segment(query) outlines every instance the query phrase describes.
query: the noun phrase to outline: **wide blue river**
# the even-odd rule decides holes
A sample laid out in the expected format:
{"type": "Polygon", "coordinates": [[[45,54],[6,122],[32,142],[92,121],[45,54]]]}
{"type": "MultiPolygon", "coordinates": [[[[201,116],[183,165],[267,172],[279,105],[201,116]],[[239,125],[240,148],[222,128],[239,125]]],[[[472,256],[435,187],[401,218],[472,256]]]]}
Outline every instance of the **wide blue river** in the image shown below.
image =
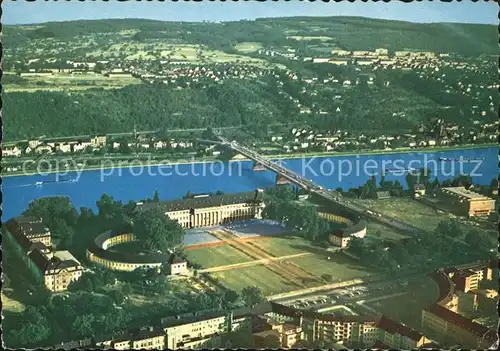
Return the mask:
{"type": "MultiPolygon", "coordinates": [[[[7,177],[3,179],[3,221],[19,214],[26,209],[29,203],[36,198],[62,195],[69,196],[76,208],[85,207],[96,209],[96,202],[104,192],[123,202],[151,197],[157,189],[162,200],[180,198],[188,192],[197,193],[213,192],[221,190],[227,193],[246,191],[274,186],[275,182],[275,174],[268,171],[252,172],[252,162],[247,161],[227,163],[194,163],[168,167],[158,166],[85,171],[80,173],[74,172],[58,176],[54,174],[7,177]]],[[[385,180],[398,180],[406,187],[405,169],[429,168],[432,172],[431,180],[436,177],[440,180],[451,179],[461,174],[471,175],[475,183],[487,185],[498,175],[498,148],[487,147],[466,150],[429,153],[412,153],[354,156],[337,156],[284,160],[280,162],[296,172],[302,174],[328,189],[342,188],[346,190],[364,184],[375,172],[379,181],[381,170],[387,170],[385,180]],[[459,159],[461,156],[463,162],[443,161],[439,158],[459,159]],[[483,161],[472,161],[478,159],[483,161]]]]}

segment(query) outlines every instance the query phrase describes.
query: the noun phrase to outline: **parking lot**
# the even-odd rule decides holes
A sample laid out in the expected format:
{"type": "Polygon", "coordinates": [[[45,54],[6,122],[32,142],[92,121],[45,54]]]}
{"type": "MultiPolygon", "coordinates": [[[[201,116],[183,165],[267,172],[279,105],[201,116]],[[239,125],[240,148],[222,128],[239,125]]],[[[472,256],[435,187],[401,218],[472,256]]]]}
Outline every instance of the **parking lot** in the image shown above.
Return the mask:
{"type": "Polygon", "coordinates": [[[374,284],[368,286],[362,285],[339,289],[332,290],[332,292],[327,294],[306,297],[288,301],[283,303],[288,306],[299,309],[308,310],[318,310],[337,305],[342,307],[343,305],[354,308],[358,307],[355,303],[361,300],[382,298],[395,293],[406,292],[409,281],[403,280],[392,282],[385,282],[374,284]]]}

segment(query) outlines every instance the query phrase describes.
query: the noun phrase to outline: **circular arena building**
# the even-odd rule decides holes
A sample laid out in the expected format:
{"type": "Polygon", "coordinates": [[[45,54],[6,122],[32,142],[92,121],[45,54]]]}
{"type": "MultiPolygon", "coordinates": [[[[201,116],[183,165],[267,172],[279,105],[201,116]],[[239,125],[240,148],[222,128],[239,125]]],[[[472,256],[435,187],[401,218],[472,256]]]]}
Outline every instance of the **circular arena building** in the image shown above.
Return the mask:
{"type": "Polygon", "coordinates": [[[165,263],[170,264],[170,274],[175,275],[187,273],[187,262],[173,254],[168,255],[157,253],[128,253],[108,250],[112,247],[121,244],[138,241],[134,234],[130,233],[114,233],[110,230],[96,237],[92,244],[87,250],[87,257],[89,261],[103,266],[108,269],[118,271],[132,271],[140,267],[151,268],[159,268],[165,263]]]}
{"type": "Polygon", "coordinates": [[[365,221],[356,213],[340,206],[335,206],[335,208],[328,211],[324,210],[319,212],[319,215],[323,218],[336,223],[340,223],[346,225],[346,227],[338,230],[329,236],[329,242],[334,245],[344,248],[347,247],[349,240],[353,237],[364,238],[367,232],[367,226],[365,221]]]}

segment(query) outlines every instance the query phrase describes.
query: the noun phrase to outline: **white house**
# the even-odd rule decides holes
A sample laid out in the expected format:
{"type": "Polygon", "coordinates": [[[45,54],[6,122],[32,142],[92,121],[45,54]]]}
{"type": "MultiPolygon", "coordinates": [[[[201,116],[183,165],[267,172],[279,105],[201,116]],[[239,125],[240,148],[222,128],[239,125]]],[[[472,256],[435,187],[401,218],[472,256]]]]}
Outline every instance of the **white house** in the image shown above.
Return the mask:
{"type": "Polygon", "coordinates": [[[16,146],[12,147],[14,148],[6,148],[2,150],[2,154],[5,156],[13,156],[17,157],[21,155],[21,150],[16,146]]]}
{"type": "Polygon", "coordinates": [[[167,146],[167,143],[163,141],[159,140],[161,141],[157,141],[153,143],[155,144],[153,145],[155,149],[159,149],[164,148],[167,146]]]}

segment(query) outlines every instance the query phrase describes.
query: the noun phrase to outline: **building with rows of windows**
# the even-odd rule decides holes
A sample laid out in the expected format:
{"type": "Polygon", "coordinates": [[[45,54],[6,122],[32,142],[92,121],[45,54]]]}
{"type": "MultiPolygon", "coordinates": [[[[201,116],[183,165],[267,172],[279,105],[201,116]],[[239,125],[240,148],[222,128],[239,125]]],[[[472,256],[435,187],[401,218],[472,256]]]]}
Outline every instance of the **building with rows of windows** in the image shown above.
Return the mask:
{"type": "Polygon", "coordinates": [[[50,232],[47,227],[43,225],[41,218],[30,216],[24,217],[16,217],[9,220],[6,224],[7,231],[4,237],[6,246],[21,258],[35,278],[49,290],[53,292],[58,292],[65,291],[70,283],[80,278],[83,272],[83,268],[79,261],[68,251],[53,251],[52,246],[50,232]]]}
{"type": "Polygon", "coordinates": [[[137,203],[137,211],[152,209],[154,207],[160,206],[165,210],[165,214],[173,220],[177,220],[183,228],[194,228],[212,226],[239,220],[261,218],[261,214],[264,206],[262,199],[264,190],[258,189],[256,191],[240,193],[216,195],[207,194],[193,195],[188,198],[180,200],[174,200],[157,203],[152,202],[148,203],[137,203]]]}

